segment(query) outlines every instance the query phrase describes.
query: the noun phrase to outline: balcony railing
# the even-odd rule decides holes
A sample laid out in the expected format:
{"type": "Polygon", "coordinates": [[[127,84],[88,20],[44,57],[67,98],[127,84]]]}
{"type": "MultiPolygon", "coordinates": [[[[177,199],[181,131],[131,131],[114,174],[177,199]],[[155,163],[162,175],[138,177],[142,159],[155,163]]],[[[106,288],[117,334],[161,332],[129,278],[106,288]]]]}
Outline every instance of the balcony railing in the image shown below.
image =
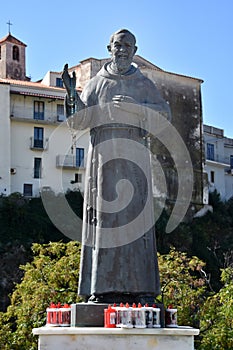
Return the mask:
{"type": "Polygon", "coordinates": [[[34,138],[35,137],[30,137],[30,149],[37,150],[47,150],[48,148],[48,141],[50,140],[46,139],[42,139],[42,140],[34,138]]]}
{"type": "Polygon", "coordinates": [[[44,112],[35,112],[34,110],[34,119],[37,120],[44,120],[44,112]]]}
{"type": "Polygon", "coordinates": [[[81,164],[83,165],[79,166],[75,155],[57,155],[56,158],[56,167],[70,168],[74,168],[78,169],[79,168],[84,169],[85,165],[81,164]]]}
{"type": "Polygon", "coordinates": [[[225,164],[230,166],[230,161],[229,157],[221,155],[216,155],[213,157],[209,157],[207,154],[206,156],[206,160],[207,160],[219,163],[225,164]]]}

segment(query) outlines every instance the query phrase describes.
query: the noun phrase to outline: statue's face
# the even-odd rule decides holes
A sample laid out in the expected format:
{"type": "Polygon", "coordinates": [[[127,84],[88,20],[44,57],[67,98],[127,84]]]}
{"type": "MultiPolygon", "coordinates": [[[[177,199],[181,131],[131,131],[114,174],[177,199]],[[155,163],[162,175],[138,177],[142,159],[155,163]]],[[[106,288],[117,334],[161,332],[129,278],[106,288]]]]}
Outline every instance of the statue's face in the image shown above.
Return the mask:
{"type": "Polygon", "coordinates": [[[114,36],[114,40],[111,44],[110,50],[112,55],[112,60],[117,66],[119,70],[124,70],[128,68],[131,64],[133,59],[133,57],[136,51],[136,47],[135,44],[134,39],[130,34],[126,33],[119,33],[114,36]]]}

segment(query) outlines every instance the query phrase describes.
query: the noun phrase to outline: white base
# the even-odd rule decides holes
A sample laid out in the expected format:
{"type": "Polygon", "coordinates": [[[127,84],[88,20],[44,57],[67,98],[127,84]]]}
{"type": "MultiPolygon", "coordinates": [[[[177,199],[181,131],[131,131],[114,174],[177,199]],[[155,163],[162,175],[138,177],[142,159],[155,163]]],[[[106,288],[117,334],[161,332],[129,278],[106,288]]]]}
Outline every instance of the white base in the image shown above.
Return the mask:
{"type": "Polygon", "coordinates": [[[136,350],[150,350],[154,349],[159,350],[166,350],[170,349],[175,350],[194,350],[194,336],[199,334],[199,330],[188,327],[145,329],[133,329],[90,327],[43,327],[33,329],[33,335],[39,335],[39,343],[38,350],[120,350],[127,350],[131,349],[136,350]]]}

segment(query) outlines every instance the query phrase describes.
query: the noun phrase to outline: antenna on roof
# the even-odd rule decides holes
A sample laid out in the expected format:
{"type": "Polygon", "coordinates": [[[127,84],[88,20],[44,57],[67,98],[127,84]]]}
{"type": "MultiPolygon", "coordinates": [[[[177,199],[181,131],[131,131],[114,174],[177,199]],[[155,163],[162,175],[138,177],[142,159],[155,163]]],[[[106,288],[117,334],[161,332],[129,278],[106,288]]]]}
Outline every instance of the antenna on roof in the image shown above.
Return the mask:
{"type": "Polygon", "coordinates": [[[8,33],[11,34],[10,27],[12,24],[10,21],[10,20],[6,23],[8,26],[8,33]]]}

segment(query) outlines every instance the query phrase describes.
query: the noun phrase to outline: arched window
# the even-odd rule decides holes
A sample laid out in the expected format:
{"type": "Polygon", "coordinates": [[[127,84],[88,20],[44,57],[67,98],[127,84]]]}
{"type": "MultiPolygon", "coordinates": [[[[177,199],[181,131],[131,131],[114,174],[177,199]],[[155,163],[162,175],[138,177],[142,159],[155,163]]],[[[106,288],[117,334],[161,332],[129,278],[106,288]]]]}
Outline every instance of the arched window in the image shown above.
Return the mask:
{"type": "Polygon", "coordinates": [[[13,60],[15,60],[19,61],[19,48],[17,46],[13,46],[13,60]]]}
{"type": "Polygon", "coordinates": [[[1,58],[1,45],[0,47],[0,60],[1,58]]]}

